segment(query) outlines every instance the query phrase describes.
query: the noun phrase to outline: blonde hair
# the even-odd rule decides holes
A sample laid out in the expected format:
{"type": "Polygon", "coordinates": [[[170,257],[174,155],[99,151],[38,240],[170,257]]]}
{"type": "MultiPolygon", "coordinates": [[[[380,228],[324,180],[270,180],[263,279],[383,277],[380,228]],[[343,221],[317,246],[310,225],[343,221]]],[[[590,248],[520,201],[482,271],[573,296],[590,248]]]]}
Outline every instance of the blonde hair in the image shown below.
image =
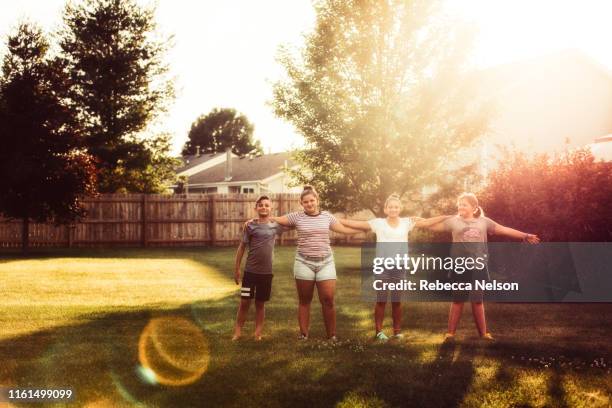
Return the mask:
{"type": "Polygon", "coordinates": [[[300,201],[302,201],[305,196],[308,195],[313,195],[318,201],[319,199],[319,198],[318,194],[313,186],[309,185],[304,185],[303,190],[300,195],[300,201]]]}
{"type": "Polygon", "coordinates": [[[400,196],[398,194],[392,193],[394,194],[389,195],[385,201],[384,206],[384,208],[387,208],[388,204],[392,201],[398,201],[400,204],[401,207],[401,203],[402,204],[400,196]]]}
{"type": "Polygon", "coordinates": [[[475,194],[466,192],[462,193],[457,199],[457,203],[462,200],[466,200],[472,207],[476,208],[476,212],[475,210],[474,215],[476,217],[484,216],[484,211],[479,205],[478,200],[475,194]]]}

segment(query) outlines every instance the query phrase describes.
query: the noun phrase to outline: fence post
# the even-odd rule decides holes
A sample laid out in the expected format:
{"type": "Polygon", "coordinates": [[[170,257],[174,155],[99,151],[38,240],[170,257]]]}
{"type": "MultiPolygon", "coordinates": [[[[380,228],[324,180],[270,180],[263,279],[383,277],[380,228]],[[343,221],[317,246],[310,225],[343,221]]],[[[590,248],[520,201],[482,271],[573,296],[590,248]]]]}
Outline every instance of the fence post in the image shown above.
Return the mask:
{"type": "Polygon", "coordinates": [[[143,192],[142,196],[141,207],[142,220],[141,224],[142,232],[141,238],[142,236],[142,244],[143,248],[148,246],[147,227],[147,194],[143,192]]]}
{"type": "Polygon", "coordinates": [[[67,224],[66,226],[66,230],[68,241],[68,248],[72,248],[73,244],[74,236],[73,238],[74,232],[73,234],[74,228],[75,226],[72,224],[67,224]]]}
{"type": "Polygon", "coordinates": [[[210,197],[210,210],[209,208],[210,214],[210,245],[215,247],[216,241],[216,194],[211,194],[210,197]]]}

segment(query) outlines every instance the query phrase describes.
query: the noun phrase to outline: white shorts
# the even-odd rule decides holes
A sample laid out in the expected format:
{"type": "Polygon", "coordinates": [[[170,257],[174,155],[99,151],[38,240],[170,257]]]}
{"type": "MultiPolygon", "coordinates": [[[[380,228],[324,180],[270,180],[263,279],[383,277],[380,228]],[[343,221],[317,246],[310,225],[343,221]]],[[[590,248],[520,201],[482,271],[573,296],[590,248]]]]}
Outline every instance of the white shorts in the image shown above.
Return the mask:
{"type": "Polygon", "coordinates": [[[324,258],[312,258],[303,256],[298,253],[296,253],[294,264],[294,275],[295,279],[313,281],[336,280],[336,270],[333,255],[330,255],[324,258]]]}

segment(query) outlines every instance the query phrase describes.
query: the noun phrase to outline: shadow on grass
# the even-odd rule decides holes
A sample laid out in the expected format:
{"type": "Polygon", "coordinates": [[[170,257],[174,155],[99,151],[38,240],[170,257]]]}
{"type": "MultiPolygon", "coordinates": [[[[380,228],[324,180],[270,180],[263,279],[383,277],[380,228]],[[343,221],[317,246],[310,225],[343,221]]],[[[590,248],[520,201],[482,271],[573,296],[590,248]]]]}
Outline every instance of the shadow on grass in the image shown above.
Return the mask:
{"type": "MultiPolygon", "coordinates": [[[[154,406],[183,407],[218,406],[332,406],[348,402],[347,398],[357,396],[389,406],[459,406],[469,391],[475,375],[475,360],[480,357],[492,358],[501,362],[494,383],[494,387],[512,389],[516,384],[514,369],[528,370],[540,367],[541,362],[529,361],[526,356],[563,354],[567,361],[588,361],[594,353],[588,350],[568,351],[566,346],[544,345],[524,345],[518,340],[485,346],[469,343],[417,345],[410,342],[379,344],[361,340],[358,336],[333,344],[314,339],[304,342],[295,340],[295,310],[291,304],[269,308],[267,336],[261,343],[247,339],[236,342],[229,341],[237,300],[234,295],[220,300],[200,302],[164,312],[142,310],[108,315],[83,324],[62,327],[0,342],[0,384],[18,386],[71,387],[76,391],[78,406],[102,401],[112,406],[131,405],[139,402],[154,406]],[[151,318],[165,316],[188,319],[197,323],[207,337],[210,347],[210,363],[208,369],[200,379],[191,385],[175,387],[154,384],[139,375],[138,341],[144,327],[151,318]],[[433,357],[422,362],[423,350],[433,352],[433,357]]],[[[547,391],[554,406],[564,406],[566,398],[561,381],[565,369],[552,364],[547,391]]],[[[347,337],[358,332],[358,321],[339,311],[338,320],[347,337]]],[[[313,303],[313,320],[320,320],[318,305],[313,303]]],[[[312,332],[322,335],[323,327],[318,321],[312,332]]]]}
{"type": "MultiPolygon", "coordinates": [[[[268,305],[264,341],[256,342],[247,338],[253,328],[252,311],[245,329],[246,338],[238,342],[229,342],[238,301],[237,295],[197,302],[166,311],[146,309],[83,318],[84,322],[0,341],[0,385],[59,387],[71,386],[77,393],[76,407],[98,402],[103,406],[128,406],[140,402],[150,406],[173,407],[229,406],[352,406],[356,402],[386,406],[460,406],[472,390],[480,359],[490,359],[500,363],[489,386],[511,392],[517,385],[517,371],[542,370],[542,360],[564,356],[566,363],[580,364],[579,375],[594,376],[599,374],[587,364],[598,356],[609,357],[609,328],[602,324],[611,305],[555,306],[538,306],[540,312],[531,323],[526,317],[534,306],[490,305],[489,318],[500,334],[497,344],[485,345],[469,338],[454,344],[441,344],[448,304],[407,304],[405,309],[407,331],[414,336],[401,343],[373,344],[363,323],[371,324],[371,305],[360,301],[359,271],[349,265],[339,265],[338,296],[338,331],[341,341],[333,345],[321,340],[324,332],[318,302],[313,300],[312,340],[297,342],[296,297],[294,283],[289,274],[292,249],[279,251],[272,301],[268,305]],[[192,321],[202,330],[209,344],[210,360],[207,371],[193,384],[175,387],[156,384],[139,370],[138,340],[148,322],[157,317],[183,318],[192,321]],[[582,348],[574,343],[582,335],[577,327],[590,332],[595,349],[582,348]],[[559,330],[543,337],[548,327],[559,330]],[[534,336],[534,327],[543,329],[534,336]]],[[[229,277],[232,268],[227,259],[234,249],[200,253],[190,250],[113,250],[107,257],[187,257],[220,270],[229,277]]],[[[562,381],[568,368],[557,363],[550,365],[545,390],[553,406],[569,405],[562,381]]],[[[104,257],[104,252],[92,251],[61,253],[54,252],[50,258],[61,256],[104,257]]],[[[471,319],[464,315],[461,334],[473,329],[471,319]]]]}
{"type": "MultiPolygon", "coordinates": [[[[432,384],[431,380],[451,365],[452,356],[442,347],[434,364],[422,365],[417,363],[420,351],[404,343],[377,345],[357,340],[346,340],[335,344],[315,339],[299,343],[295,338],[295,310],[291,304],[269,308],[267,338],[260,342],[246,339],[238,342],[229,341],[237,300],[233,295],[220,300],[202,302],[163,312],[144,310],[109,314],[86,323],[60,327],[2,341],[0,345],[0,384],[21,387],[70,387],[76,392],[76,404],[100,403],[111,406],[132,405],[139,402],[147,405],[175,407],[228,406],[333,406],[345,400],[347,395],[356,392],[372,393],[387,404],[395,406],[411,402],[422,406],[455,405],[461,400],[471,380],[473,369],[467,361],[453,366],[453,388],[445,393],[438,392],[445,382],[441,379],[432,384]],[[210,363],[204,375],[193,384],[177,387],[156,384],[142,375],[138,352],[139,339],[145,326],[152,318],[169,316],[195,321],[206,336],[210,350],[210,363]],[[421,382],[415,386],[405,380],[419,377],[421,382]]],[[[337,319],[347,334],[358,326],[356,319],[340,312],[337,319]]],[[[318,304],[313,303],[313,334],[320,337],[323,332],[318,304]]]]}

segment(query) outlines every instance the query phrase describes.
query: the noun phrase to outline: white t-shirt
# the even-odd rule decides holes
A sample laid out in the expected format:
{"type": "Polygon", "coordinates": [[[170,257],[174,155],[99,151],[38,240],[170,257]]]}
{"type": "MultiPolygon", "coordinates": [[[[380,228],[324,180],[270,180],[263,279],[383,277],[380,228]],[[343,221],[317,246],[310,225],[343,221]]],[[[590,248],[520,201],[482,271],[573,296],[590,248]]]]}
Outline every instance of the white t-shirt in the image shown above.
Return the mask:
{"type": "Polygon", "coordinates": [[[377,242],[407,242],[409,232],[414,228],[414,224],[411,218],[401,218],[399,223],[395,228],[389,225],[386,218],[376,218],[368,221],[371,229],[376,235],[377,242]]]}

